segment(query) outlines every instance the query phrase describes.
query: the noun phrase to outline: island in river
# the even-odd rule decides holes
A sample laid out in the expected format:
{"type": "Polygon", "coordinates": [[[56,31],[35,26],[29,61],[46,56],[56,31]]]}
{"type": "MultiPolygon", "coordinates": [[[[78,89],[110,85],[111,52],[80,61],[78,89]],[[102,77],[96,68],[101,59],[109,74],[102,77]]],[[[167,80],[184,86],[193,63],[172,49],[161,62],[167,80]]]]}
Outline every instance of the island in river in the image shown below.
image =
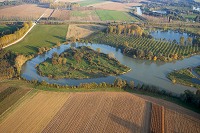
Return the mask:
{"type": "Polygon", "coordinates": [[[80,46],[82,47],[73,48],[69,48],[59,55],[57,53],[53,53],[52,58],[49,58],[37,66],[37,69],[40,75],[56,79],[65,78],[74,79],[78,79],[95,78],[108,76],[113,75],[118,75],[123,74],[129,71],[131,69],[126,66],[121,64],[120,63],[120,62],[114,58],[114,54],[110,53],[111,54],[106,54],[99,52],[102,50],[99,48],[97,48],[97,51],[85,46],[80,46]]]}

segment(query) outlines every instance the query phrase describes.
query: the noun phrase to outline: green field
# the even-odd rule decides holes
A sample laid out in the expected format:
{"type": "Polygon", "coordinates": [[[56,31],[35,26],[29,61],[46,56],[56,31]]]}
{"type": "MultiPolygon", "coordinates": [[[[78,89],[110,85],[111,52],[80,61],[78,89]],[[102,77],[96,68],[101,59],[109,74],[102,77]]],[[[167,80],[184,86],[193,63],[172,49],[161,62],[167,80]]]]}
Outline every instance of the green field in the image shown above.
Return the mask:
{"type": "Polygon", "coordinates": [[[187,19],[195,19],[197,15],[193,14],[189,15],[185,14],[181,15],[187,19]]]}
{"type": "Polygon", "coordinates": [[[6,50],[10,50],[15,52],[18,53],[26,55],[32,54],[36,54],[38,52],[38,48],[41,47],[51,47],[55,45],[57,41],[61,42],[65,42],[66,38],[66,34],[68,29],[68,25],[36,25],[32,30],[23,40],[18,43],[11,46],[7,48],[6,49],[6,50]]]}
{"type": "Polygon", "coordinates": [[[104,0],[86,0],[79,2],[80,6],[87,6],[93,4],[104,2],[106,1],[104,0]]]}
{"type": "Polygon", "coordinates": [[[133,21],[138,21],[137,19],[126,12],[120,11],[105,10],[96,10],[96,12],[99,17],[102,21],[112,20],[113,21],[130,21],[128,22],[133,21]]]}
{"type": "Polygon", "coordinates": [[[71,16],[76,17],[86,17],[90,15],[92,15],[97,16],[96,12],[93,10],[90,10],[86,11],[71,11],[71,16]]]}
{"type": "Polygon", "coordinates": [[[94,78],[107,76],[112,75],[118,75],[128,71],[130,69],[129,68],[123,65],[122,65],[116,60],[114,58],[108,57],[108,55],[101,53],[99,53],[87,47],[79,47],[75,49],[68,49],[64,52],[58,57],[54,57],[40,64],[37,68],[39,72],[42,76],[48,76],[48,77],[57,79],[60,78],[83,79],[88,78],[94,78]],[[64,62],[63,64],[63,60],[65,60],[64,62]]]}

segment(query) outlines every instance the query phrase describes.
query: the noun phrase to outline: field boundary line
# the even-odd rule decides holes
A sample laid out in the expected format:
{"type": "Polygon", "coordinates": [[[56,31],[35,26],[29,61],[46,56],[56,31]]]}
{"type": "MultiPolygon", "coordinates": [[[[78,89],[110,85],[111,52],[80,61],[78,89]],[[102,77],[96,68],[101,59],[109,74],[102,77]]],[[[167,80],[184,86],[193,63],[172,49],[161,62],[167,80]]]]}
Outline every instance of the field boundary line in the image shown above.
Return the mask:
{"type": "Polygon", "coordinates": [[[4,120],[5,120],[8,115],[9,117],[9,114],[13,112],[13,110],[20,106],[22,104],[20,103],[24,103],[22,102],[27,99],[28,98],[29,98],[33,97],[37,94],[38,90],[33,89],[29,91],[23,96],[15,103],[11,106],[5,111],[0,115],[0,125],[3,121],[4,120]]]}

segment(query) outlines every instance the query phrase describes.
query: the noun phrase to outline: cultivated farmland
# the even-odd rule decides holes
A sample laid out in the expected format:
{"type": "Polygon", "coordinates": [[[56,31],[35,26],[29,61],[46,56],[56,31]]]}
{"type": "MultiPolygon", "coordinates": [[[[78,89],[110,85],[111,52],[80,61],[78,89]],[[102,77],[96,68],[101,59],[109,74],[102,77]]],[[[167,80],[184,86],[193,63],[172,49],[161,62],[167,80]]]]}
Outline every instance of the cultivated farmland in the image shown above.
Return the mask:
{"type": "Polygon", "coordinates": [[[51,47],[55,45],[57,41],[61,42],[65,42],[67,30],[68,30],[68,25],[36,25],[29,34],[28,34],[26,38],[25,38],[20,42],[7,48],[7,50],[10,50],[19,53],[28,55],[29,54],[34,54],[38,52],[38,48],[43,47],[51,47]]]}
{"type": "Polygon", "coordinates": [[[63,105],[67,99],[69,95],[66,93],[46,92],[39,92],[36,96],[28,98],[28,99],[21,104],[20,104],[18,108],[11,113],[0,125],[0,132],[41,132],[42,130],[48,123],[57,112],[63,105]]]}
{"type": "Polygon", "coordinates": [[[189,116],[184,114],[178,113],[175,111],[168,109],[166,109],[165,112],[165,129],[166,133],[181,133],[179,132],[184,133],[199,133],[200,131],[200,120],[189,116]]]}
{"type": "Polygon", "coordinates": [[[109,10],[125,11],[130,11],[128,10],[132,7],[130,6],[139,6],[142,4],[138,3],[123,3],[108,1],[104,2],[103,2],[90,5],[91,6],[92,6],[98,9],[109,10]]]}
{"type": "Polygon", "coordinates": [[[51,121],[44,130],[43,132],[75,132],[73,131],[80,132],[123,132],[141,132],[142,128],[143,120],[143,116],[146,110],[144,110],[145,106],[145,101],[133,95],[126,93],[77,93],[72,95],[68,100],[63,107],[51,121]]]}
{"type": "Polygon", "coordinates": [[[71,21],[99,21],[100,20],[99,17],[95,11],[96,10],[85,10],[83,11],[71,11],[70,18],[71,21]]]}
{"type": "Polygon", "coordinates": [[[32,96],[28,97],[6,117],[1,121],[0,126],[0,132],[41,132],[45,133],[58,132],[102,132],[132,132],[136,133],[157,132],[161,133],[163,131],[168,133],[175,132],[181,132],[196,133],[200,131],[200,124],[199,115],[193,112],[176,105],[172,103],[168,104],[165,102],[160,101],[158,105],[150,102],[155,102],[160,100],[153,98],[146,98],[151,101],[147,101],[135,95],[125,92],[78,92],[74,93],[56,92],[50,92],[38,91],[32,96]]]}
{"type": "Polygon", "coordinates": [[[0,10],[0,20],[35,20],[37,19],[43,14],[46,9],[44,8],[38,7],[37,5],[33,4],[22,4],[24,5],[15,6],[7,8],[1,9],[0,10]]]}
{"type": "Polygon", "coordinates": [[[67,36],[68,39],[72,37],[83,38],[88,36],[95,32],[100,31],[106,28],[105,26],[92,24],[70,24],[68,29],[67,36]]]}
{"type": "Polygon", "coordinates": [[[102,21],[138,21],[137,19],[132,16],[127,12],[120,11],[106,10],[96,10],[96,12],[99,17],[102,21]]]}

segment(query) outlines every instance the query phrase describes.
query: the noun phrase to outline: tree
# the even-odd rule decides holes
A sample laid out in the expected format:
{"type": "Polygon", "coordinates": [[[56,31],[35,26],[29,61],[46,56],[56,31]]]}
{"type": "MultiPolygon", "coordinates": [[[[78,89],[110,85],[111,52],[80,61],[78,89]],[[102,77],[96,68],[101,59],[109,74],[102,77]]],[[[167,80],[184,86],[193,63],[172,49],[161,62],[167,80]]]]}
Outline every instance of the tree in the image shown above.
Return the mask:
{"type": "Polygon", "coordinates": [[[59,56],[57,52],[54,52],[52,55],[52,57],[58,58],[59,56]]]}
{"type": "Polygon", "coordinates": [[[190,37],[188,37],[187,41],[187,45],[192,45],[192,38],[190,37]]]}
{"type": "Polygon", "coordinates": [[[155,62],[157,59],[157,57],[155,55],[153,59],[155,62]]]}
{"type": "Polygon", "coordinates": [[[108,54],[108,56],[111,60],[111,58],[115,58],[114,52],[113,54],[112,52],[108,54]]]}
{"type": "Polygon", "coordinates": [[[62,59],[62,63],[64,66],[67,62],[67,59],[65,58],[62,59]]]}
{"type": "Polygon", "coordinates": [[[129,85],[131,89],[134,89],[134,81],[130,81],[129,85]]]}
{"type": "Polygon", "coordinates": [[[99,49],[98,47],[96,50],[98,53],[98,55],[101,51],[100,47],[99,49]]]}
{"type": "Polygon", "coordinates": [[[180,39],[180,45],[184,46],[182,45],[184,45],[184,41],[185,41],[183,36],[181,36],[180,39]]]}
{"type": "Polygon", "coordinates": [[[61,44],[62,43],[58,42],[57,41],[56,46],[60,46],[61,44]]]}
{"type": "Polygon", "coordinates": [[[18,74],[20,74],[20,72],[22,65],[26,62],[28,58],[23,55],[18,55],[15,60],[15,66],[17,70],[18,74]]]}
{"type": "Polygon", "coordinates": [[[121,88],[123,86],[123,82],[122,79],[118,78],[116,78],[114,82],[114,86],[117,87],[121,88]]]}

